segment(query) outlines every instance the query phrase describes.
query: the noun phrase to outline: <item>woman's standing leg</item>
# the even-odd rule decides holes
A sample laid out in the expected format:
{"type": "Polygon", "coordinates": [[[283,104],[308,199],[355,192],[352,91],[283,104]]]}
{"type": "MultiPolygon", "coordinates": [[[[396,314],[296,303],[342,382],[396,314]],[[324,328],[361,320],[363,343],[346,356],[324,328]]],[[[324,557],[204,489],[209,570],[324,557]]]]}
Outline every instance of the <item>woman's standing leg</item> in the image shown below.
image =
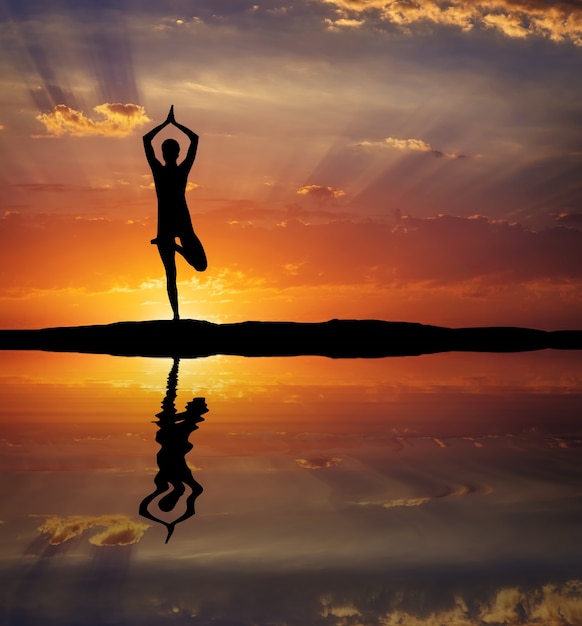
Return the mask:
{"type": "Polygon", "coordinates": [[[164,242],[157,242],[159,253],[165,269],[167,286],[167,291],[170,303],[173,313],[173,320],[179,320],[178,303],[178,297],[176,279],[176,272],[175,253],[176,249],[175,242],[171,240],[164,242]]]}

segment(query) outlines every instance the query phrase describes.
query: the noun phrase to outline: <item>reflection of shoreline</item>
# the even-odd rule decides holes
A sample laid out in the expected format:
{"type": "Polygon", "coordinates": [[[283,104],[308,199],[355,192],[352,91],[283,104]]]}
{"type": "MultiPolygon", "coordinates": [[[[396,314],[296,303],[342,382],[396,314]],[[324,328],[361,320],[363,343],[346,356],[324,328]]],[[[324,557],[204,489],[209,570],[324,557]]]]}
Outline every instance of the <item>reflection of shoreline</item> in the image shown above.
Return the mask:
{"type": "Polygon", "coordinates": [[[453,329],[414,323],[371,320],[334,320],[318,323],[272,322],[246,322],[231,324],[218,324],[197,320],[182,320],[178,322],[167,321],[121,322],[105,325],[54,328],[35,330],[0,330],[0,350],[41,350],[59,352],[75,352],[129,356],[179,357],[192,358],[219,354],[247,356],[285,356],[316,355],[337,358],[363,357],[406,356],[454,351],[473,352],[514,352],[553,349],[567,350],[582,349],[582,330],[549,331],[512,327],[490,327],[453,329]]]}
{"type": "Polygon", "coordinates": [[[178,380],[179,358],[175,358],[168,377],[166,394],[162,402],[162,411],[156,415],[158,428],[155,439],[161,445],[157,455],[157,462],[159,470],[154,479],[156,489],[143,499],[139,508],[140,515],[165,526],[168,532],[166,542],[168,542],[177,524],[195,515],[195,500],[203,492],[203,488],[194,478],[185,458],[186,454],[194,447],[188,440],[191,433],[199,428],[197,424],[205,420],[201,415],[208,412],[204,398],[198,397],[188,403],[184,412],[178,413],[175,406],[178,380]],[[182,502],[184,512],[172,521],[162,520],[163,515],[171,513],[182,502]],[[155,515],[150,509],[157,509],[155,515]]]}

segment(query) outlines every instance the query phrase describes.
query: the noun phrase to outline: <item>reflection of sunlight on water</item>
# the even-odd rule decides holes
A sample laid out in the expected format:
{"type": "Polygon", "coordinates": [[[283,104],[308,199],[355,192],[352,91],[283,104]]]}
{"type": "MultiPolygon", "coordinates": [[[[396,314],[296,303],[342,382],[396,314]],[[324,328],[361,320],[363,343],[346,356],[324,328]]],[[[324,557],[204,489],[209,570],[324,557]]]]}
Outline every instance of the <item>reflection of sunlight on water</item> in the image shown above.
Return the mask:
{"type": "MultiPolygon", "coordinates": [[[[205,396],[212,405],[212,423],[231,430],[245,430],[244,424],[271,424],[270,430],[295,432],[302,428],[313,429],[318,423],[326,432],[388,432],[406,436],[429,435],[442,442],[449,436],[476,437],[475,449],[484,444],[480,437],[545,429],[553,412],[554,435],[575,435],[575,408],[582,381],[582,362],[572,353],[546,351],[520,354],[450,354],[400,358],[331,360],[320,357],[252,358],[225,356],[181,360],[178,402],[190,395],[205,396]]],[[[5,418],[10,422],[27,420],[57,423],[99,421],[113,425],[139,423],[158,411],[172,359],[33,352],[7,352],[0,354],[0,390],[5,418]]],[[[574,445],[571,439],[565,439],[564,446],[574,445]]],[[[215,426],[207,426],[209,435],[215,426]]]]}
{"type": "MultiPolygon", "coordinates": [[[[180,412],[194,396],[205,396],[211,413],[191,439],[194,449],[185,455],[186,465],[205,490],[196,502],[196,516],[185,520],[166,546],[166,532],[157,523],[146,528],[138,515],[139,504],[152,491],[157,451],[155,415],[159,413],[172,360],[36,352],[0,354],[0,440],[3,498],[0,503],[2,574],[18,582],[0,591],[0,602],[26,607],[31,596],[55,624],[68,606],[100,607],[108,596],[117,598],[117,613],[132,614],[135,623],[153,623],[153,617],[208,615],[233,623],[249,606],[261,606],[273,623],[320,623],[322,616],[334,626],[350,621],[366,624],[399,622],[425,626],[457,620],[470,626],[503,618],[517,624],[526,611],[532,622],[551,623],[559,613],[568,626],[580,623],[580,589],[566,581],[581,579],[579,537],[581,465],[579,413],[582,364],[571,354],[550,352],[512,355],[454,354],[401,359],[245,358],[223,356],[181,361],[175,408],[180,412]],[[307,599],[315,613],[293,613],[288,599],[307,599]],[[131,559],[131,568],[113,569],[124,559],[131,559]]],[[[241,623],[262,623],[252,611],[241,623]]]]}
{"type": "MultiPolygon", "coordinates": [[[[301,386],[361,387],[364,393],[428,392],[449,389],[472,393],[507,392],[519,389],[530,392],[555,392],[566,393],[578,390],[582,385],[582,363],[576,352],[541,351],[532,353],[496,354],[451,353],[413,357],[374,359],[329,359],[322,357],[247,358],[221,355],[197,359],[182,359],[182,385],[199,387],[229,397],[239,395],[242,388],[261,394],[275,387],[288,387],[301,386]]],[[[117,387],[133,387],[158,393],[164,390],[164,380],[171,358],[122,358],[105,355],[9,351],[0,353],[0,384],[12,383],[64,384],[70,387],[102,384],[117,387]]]]}

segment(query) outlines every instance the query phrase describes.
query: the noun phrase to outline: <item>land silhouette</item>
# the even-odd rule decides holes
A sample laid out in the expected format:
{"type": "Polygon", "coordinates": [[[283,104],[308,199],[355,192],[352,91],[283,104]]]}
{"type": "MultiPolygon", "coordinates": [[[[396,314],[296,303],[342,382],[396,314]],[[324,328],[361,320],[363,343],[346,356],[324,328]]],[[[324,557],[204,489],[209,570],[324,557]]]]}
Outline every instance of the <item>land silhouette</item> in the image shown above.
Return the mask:
{"type": "Polygon", "coordinates": [[[317,355],[335,358],[373,358],[393,356],[411,356],[452,351],[475,352],[515,352],[548,349],[567,350],[582,349],[582,330],[546,331],[515,327],[449,328],[416,323],[373,320],[333,320],[317,323],[249,321],[229,324],[217,324],[200,320],[121,322],[105,325],[48,328],[36,330],[0,330],[0,350],[40,350],[58,352],[72,352],[135,356],[195,358],[214,355],[279,356],[317,355]]]}

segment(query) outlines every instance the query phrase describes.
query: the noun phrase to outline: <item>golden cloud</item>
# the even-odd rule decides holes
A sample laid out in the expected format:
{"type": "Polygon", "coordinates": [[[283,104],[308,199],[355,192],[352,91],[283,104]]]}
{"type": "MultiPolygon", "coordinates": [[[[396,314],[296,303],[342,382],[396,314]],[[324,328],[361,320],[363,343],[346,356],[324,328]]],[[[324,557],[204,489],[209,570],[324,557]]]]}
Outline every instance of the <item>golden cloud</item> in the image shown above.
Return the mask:
{"type": "Polygon", "coordinates": [[[323,200],[336,199],[345,195],[345,191],[343,189],[329,186],[313,185],[307,185],[298,189],[296,193],[299,195],[313,197],[318,200],[323,200]]]}
{"type": "Polygon", "coordinates": [[[412,626],[441,626],[444,624],[449,624],[457,626],[477,626],[478,623],[471,619],[469,610],[462,598],[456,596],[454,608],[441,610],[436,612],[432,612],[425,616],[419,616],[408,611],[398,609],[391,611],[382,617],[381,623],[386,624],[406,624],[412,626]]]}
{"type": "Polygon", "coordinates": [[[582,47],[582,7],[568,2],[547,3],[536,0],[323,0],[338,7],[343,19],[351,19],[370,9],[376,10],[382,19],[397,25],[406,30],[416,23],[425,22],[458,27],[464,31],[469,31],[476,27],[494,29],[511,38],[523,38],[534,36],[546,38],[556,42],[569,42],[582,47]]]}
{"type": "MultiPolygon", "coordinates": [[[[186,192],[192,191],[199,188],[200,186],[199,184],[191,182],[187,182],[186,188],[186,192]]],[[[141,184],[138,186],[142,189],[153,190],[155,190],[155,183],[153,182],[148,183],[150,184],[141,184]]]]}
{"type": "Polygon", "coordinates": [[[325,469],[330,468],[344,460],[340,458],[333,457],[331,458],[314,458],[306,459],[304,458],[296,459],[297,464],[304,469],[325,469]]]}
{"type": "Polygon", "coordinates": [[[54,545],[59,545],[82,534],[87,530],[97,527],[102,527],[106,529],[90,537],[88,542],[98,546],[130,545],[140,540],[149,526],[139,521],[134,521],[123,515],[103,515],[101,516],[69,516],[65,518],[57,516],[53,516],[47,519],[38,529],[41,533],[49,536],[49,544],[54,545]]]}
{"type": "Polygon", "coordinates": [[[120,546],[133,544],[138,542],[143,536],[146,530],[149,526],[143,523],[134,521],[127,519],[114,524],[101,532],[89,538],[89,543],[98,546],[120,546]]]}
{"type": "Polygon", "coordinates": [[[341,18],[334,20],[328,18],[324,20],[327,29],[337,31],[342,29],[351,28],[359,28],[365,23],[364,20],[344,18],[341,18]]]}
{"type": "Polygon", "coordinates": [[[87,117],[82,113],[62,104],[55,106],[53,110],[48,113],[39,114],[35,119],[43,123],[49,135],[59,137],[64,135],[81,136],[92,136],[96,135],[112,137],[123,137],[129,135],[136,129],[151,121],[145,113],[144,107],[135,104],[106,103],[95,106],[93,110],[104,119],[95,120],[87,117]]]}
{"type": "Polygon", "coordinates": [[[455,159],[469,158],[465,154],[453,153],[448,153],[435,149],[429,144],[420,139],[401,139],[389,137],[381,141],[363,141],[356,144],[358,147],[371,148],[392,148],[403,151],[410,151],[423,152],[432,154],[436,157],[441,157],[455,159]]]}
{"type": "MultiPolygon", "coordinates": [[[[448,608],[441,600],[438,608],[430,610],[430,602],[425,605],[422,610],[411,610],[406,592],[392,596],[391,608],[384,614],[376,613],[373,622],[387,625],[404,624],[411,626],[441,626],[446,623],[461,626],[525,624],[531,625],[536,624],[570,626],[582,624],[582,582],[578,580],[571,580],[561,584],[548,583],[540,587],[524,588],[517,586],[500,587],[494,590],[487,599],[475,600],[471,595],[466,596],[458,589],[450,599],[448,608]]],[[[321,607],[320,614],[326,617],[352,618],[357,617],[356,623],[362,623],[361,615],[366,615],[369,605],[361,603],[360,599],[350,602],[349,596],[338,599],[324,595],[320,599],[321,607]]],[[[374,601],[375,605],[379,604],[375,596],[374,601]]]]}

